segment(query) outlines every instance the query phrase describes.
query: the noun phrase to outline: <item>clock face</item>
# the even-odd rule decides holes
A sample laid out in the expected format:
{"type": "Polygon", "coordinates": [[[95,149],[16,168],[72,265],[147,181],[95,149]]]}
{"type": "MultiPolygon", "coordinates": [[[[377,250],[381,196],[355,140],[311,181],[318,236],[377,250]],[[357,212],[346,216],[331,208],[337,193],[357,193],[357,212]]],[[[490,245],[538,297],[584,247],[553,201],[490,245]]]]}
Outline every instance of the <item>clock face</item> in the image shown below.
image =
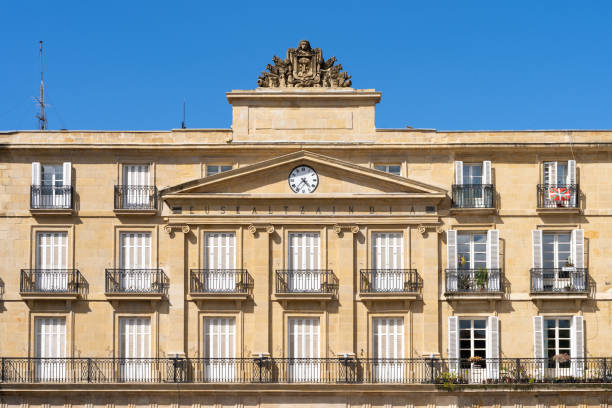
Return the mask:
{"type": "Polygon", "coordinates": [[[289,179],[288,179],[290,188],[296,193],[304,194],[313,193],[316,189],[319,183],[319,179],[317,174],[314,169],[310,167],[305,165],[301,165],[293,169],[289,175],[289,179]]]}

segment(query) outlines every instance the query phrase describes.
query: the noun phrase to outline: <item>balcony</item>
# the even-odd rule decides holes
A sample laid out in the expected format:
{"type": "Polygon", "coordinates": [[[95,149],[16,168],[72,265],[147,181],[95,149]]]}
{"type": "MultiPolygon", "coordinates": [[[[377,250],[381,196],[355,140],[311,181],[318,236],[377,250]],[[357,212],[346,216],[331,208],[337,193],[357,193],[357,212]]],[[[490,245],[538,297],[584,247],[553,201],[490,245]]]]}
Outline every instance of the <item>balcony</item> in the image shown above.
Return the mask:
{"type": "Polygon", "coordinates": [[[537,211],[540,213],[580,213],[580,194],[579,185],[575,184],[569,185],[552,185],[542,184],[537,186],[537,211]]]}
{"type": "Polygon", "coordinates": [[[221,299],[233,300],[237,301],[244,300],[252,295],[253,283],[253,279],[246,269],[190,269],[190,296],[192,300],[221,299]]]}
{"type": "Polygon", "coordinates": [[[156,186],[139,186],[115,185],[114,190],[114,211],[118,214],[140,214],[138,215],[156,214],[158,207],[158,192],[156,186]]]}
{"type": "Polygon", "coordinates": [[[311,299],[325,301],[333,299],[337,297],[338,285],[338,280],[332,270],[299,270],[276,270],[275,298],[279,300],[298,299],[304,300],[311,299]]]}
{"type": "Polygon", "coordinates": [[[20,272],[20,295],[25,299],[62,299],[67,300],[76,299],[85,295],[87,290],[88,285],[78,269],[22,269],[20,272]]]}
{"type": "Polygon", "coordinates": [[[422,280],[415,269],[360,269],[360,285],[359,298],[363,301],[386,300],[399,300],[410,301],[418,298],[422,285],[422,280]]]}
{"type": "Polygon", "coordinates": [[[494,203],[494,185],[490,184],[470,184],[456,185],[456,184],[452,186],[452,204],[450,212],[454,214],[491,214],[495,212],[494,203]]]}
{"type": "Polygon", "coordinates": [[[445,272],[445,296],[448,298],[454,297],[462,299],[500,299],[503,295],[502,283],[503,275],[500,269],[494,269],[478,268],[476,269],[447,269],[445,272]]]}
{"type": "Polygon", "coordinates": [[[481,358],[459,359],[385,359],[348,357],[299,359],[262,357],[247,358],[23,358],[2,357],[0,361],[0,384],[90,384],[153,383],[232,384],[354,384],[384,385],[455,384],[545,384],[560,383],[583,384],[602,384],[612,382],[612,358],[607,357],[571,358],[563,362],[547,358],[509,358],[489,359],[481,358]]]}
{"type": "Polygon", "coordinates": [[[31,185],[30,204],[30,212],[38,214],[70,214],[73,210],[73,186],[53,186],[31,185]]]}
{"type": "Polygon", "coordinates": [[[107,298],[113,300],[160,300],[167,295],[169,286],[169,280],[166,274],[160,269],[106,269],[105,274],[105,290],[107,298]]]}
{"type": "Polygon", "coordinates": [[[533,298],[544,299],[574,298],[578,299],[588,297],[589,283],[588,269],[584,268],[566,267],[561,268],[532,268],[530,271],[530,285],[531,295],[533,298]]]}

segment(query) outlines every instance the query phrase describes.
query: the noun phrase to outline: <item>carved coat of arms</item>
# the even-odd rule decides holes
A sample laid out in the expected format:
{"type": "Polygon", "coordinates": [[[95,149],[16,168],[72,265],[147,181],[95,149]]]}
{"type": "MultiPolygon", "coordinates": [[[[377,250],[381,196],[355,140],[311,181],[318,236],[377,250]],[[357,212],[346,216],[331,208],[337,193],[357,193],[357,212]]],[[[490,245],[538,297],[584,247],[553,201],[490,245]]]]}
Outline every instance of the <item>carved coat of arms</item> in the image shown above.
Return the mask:
{"type": "Polygon", "coordinates": [[[336,56],[324,61],[321,49],[317,48],[312,49],[308,41],[302,39],[299,43],[297,48],[289,48],[287,52],[287,56],[284,60],[276,56],[273,57],[274,65],[268,64],[266,68],[269,72],[263,71],[258,80],[258,87],[351,87],[351,76],[344,72],[340,72],[342,68],[341,64],[335,65],[336,60],[336,56]]]}

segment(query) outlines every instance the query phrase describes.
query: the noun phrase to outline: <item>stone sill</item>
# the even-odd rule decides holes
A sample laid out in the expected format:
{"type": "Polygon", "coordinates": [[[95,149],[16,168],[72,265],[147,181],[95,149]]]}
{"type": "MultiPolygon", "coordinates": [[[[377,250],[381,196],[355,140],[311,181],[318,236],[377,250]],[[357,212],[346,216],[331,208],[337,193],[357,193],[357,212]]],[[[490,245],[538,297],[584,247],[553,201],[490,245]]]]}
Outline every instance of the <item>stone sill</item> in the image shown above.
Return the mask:
{"type": "Polygon", "coordinates": [[[374,301],[381,300],[379,301],[392,300],[415,300],[419,298],[419,293],[415,292],[375,292],[371,293],[359,293],[358,300],[365,301],[374,301]]]}
{"type": "Polygon", "coordinates": [[[497,212],[497,208],[449,208],[449,214],[454,215],[492,215],[497,212]]]}
{"type": "Polygon", "coordinates": [[[273,300],[284,300],[282,301],[291,300],[307,300],[326,301],[330,301],[335,298],[335,295],[331,293],[277,293],[273,295],[273,300]]]}
{"type": "Polygon", "coordinates": [[[545,215],[552,214],[579,214],[583,211],[579,208],[565,207],[558,207],[556,208],[536,208],[536,212],[539,214],[547,214],[545,215]]]}
{"type": "Polygon", "coordinates": [[[501,292],[479,292],[457,293],[453,292],[451,293],[447,292],[445,295],[445,299],[450,301],[465,300],[493,300],[502,299],[505,293],[501,292]]]}
{"type": "Polygon", "coordinates": [[[117,215],[153,215],[157,214],[158,210],[156,209],[114,209],[113,212],[117,215]]]}
{"type": "Polygon", "coordinates": [[[588,293],[586,292],[540,292],[534,293],[533,291],[530,295],[531,299],[544,300],[548,300],[579,299],[588,299],[588,293]]]}
{"type": "Polygon", "coordinates": [[[68,209],[56,208],[50,208],[48,209],[31,209],[29,210],[32,215],[71,215],[75,212],[73,208],[68,209]]]}
{"type": "Polygon", "coordinates": [[[188,299],[193,301],[206,300],[244,300],[249,299],[250,295],[246,293],[190,293],[188,299]]]}
{"type": "Polygon", "coordinates": [[[105,293],[107,300],[112,301],[124,300],[127,301],[141,301],[146,300],[157,301],[162,300],[166,295],[159,293],[105,293]]]}
{"type": "Polygon", "coordinates": [[[36,293],[20,293],[23,300],[73,300],[77,299],[81,297],[81,295],[77,293],[52,293],[38,292],[36,293]]]}

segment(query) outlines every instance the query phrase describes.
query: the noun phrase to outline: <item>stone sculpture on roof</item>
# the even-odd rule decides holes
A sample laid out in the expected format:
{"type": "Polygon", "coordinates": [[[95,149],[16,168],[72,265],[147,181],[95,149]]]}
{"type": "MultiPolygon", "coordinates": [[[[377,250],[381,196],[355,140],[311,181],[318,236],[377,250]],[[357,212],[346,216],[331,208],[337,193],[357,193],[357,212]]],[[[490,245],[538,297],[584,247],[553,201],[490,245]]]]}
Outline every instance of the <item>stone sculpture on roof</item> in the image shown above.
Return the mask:
{"type": "Polygon", "coordinates": [[[275,56],[273,58],[274,65],[268,64],[266,68],[259,77],[257,82],[259,87],[281,88],[290,87],[351,87],[351,77],[347,72],[342,72],[342,65],[334,65],[336,61],[336,56],[324,61],[320,47],[312,49],[308,40],[301,40],[296,49],[292,48],[288,48],[286,60],[275,56]]]}

